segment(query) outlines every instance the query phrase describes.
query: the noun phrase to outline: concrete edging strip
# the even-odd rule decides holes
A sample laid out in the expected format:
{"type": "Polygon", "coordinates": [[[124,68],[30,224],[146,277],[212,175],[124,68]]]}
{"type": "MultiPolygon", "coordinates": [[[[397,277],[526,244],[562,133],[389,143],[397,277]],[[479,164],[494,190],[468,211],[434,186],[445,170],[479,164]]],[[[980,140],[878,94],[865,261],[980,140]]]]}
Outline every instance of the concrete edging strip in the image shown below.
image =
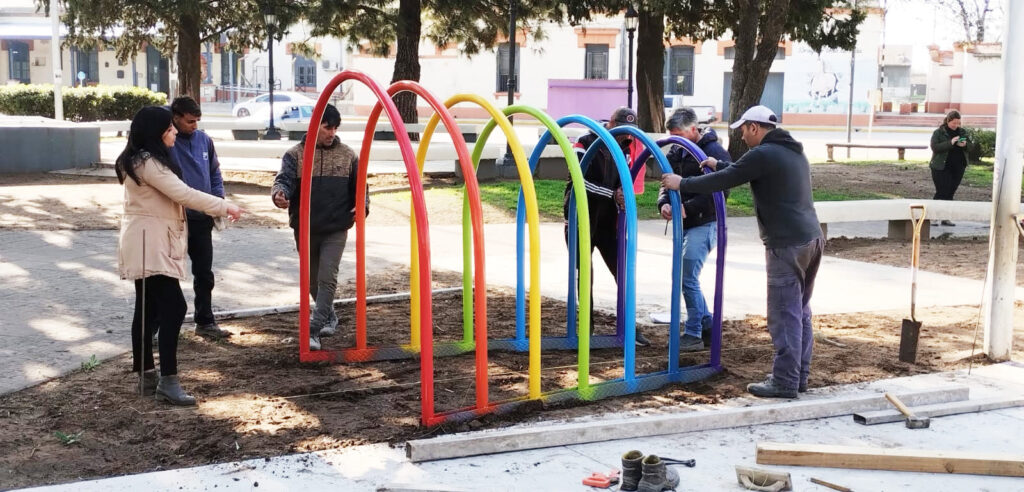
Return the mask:
{"type": "MultiPolygon", "coordinates": [[[[1018,397],[998,397],[992,398],[951,402],[912,407],[911,409],[917,417],[936,417],[1001,409],[1013,407],[1024,406],[1024,398],[1018,397]]],[[[854,414],[854,421],[861,424],[870,425],[903,421],[907,418],[897,410],[881,410],[854,414]]]]}
{"type": "MultiPolygon", "coordinates": [[[[649,416],[556,425],[455,434],[428,439],[408,441],[406,445],[406,456],[413,462],[418,462],[605,441],[720,429],[841,416],[859,412],[886,409],[892,407],[881,393],[825,399],[819,399],[707,411],[696,411],[676,414],[649,416]]],[[[908,405],[924,405],[967,400],[969,396],[968,386],[955,385],[944,388],[898,392],[897,396],[908,405]]]]}

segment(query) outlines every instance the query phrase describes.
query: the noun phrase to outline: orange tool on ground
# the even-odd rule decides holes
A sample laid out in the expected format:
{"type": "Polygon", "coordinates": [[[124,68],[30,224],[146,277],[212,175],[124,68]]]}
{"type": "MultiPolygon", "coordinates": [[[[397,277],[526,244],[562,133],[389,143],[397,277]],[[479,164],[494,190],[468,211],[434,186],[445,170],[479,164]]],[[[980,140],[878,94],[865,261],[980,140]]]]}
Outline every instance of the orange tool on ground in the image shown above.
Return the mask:
{"type": "Polygon", "coordinates": [[[582,482],[585,485],[598,488],[607,488],[619,482],[619,470],[613,470],[607,474],[608,475],[597,472],[592,473],[589,477],[584,478],[582,482]]]}

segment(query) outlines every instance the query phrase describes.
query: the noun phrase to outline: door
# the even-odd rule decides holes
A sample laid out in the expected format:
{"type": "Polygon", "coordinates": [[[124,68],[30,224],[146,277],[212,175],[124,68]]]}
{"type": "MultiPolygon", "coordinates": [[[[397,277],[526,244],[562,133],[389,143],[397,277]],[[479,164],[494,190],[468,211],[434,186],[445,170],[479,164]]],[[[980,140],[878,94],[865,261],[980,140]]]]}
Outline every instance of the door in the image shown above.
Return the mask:
{"type": "Polygon", "coordinates": [[[147,46],[146,52],[147,58],[147,87],[151,90],[157,92],[169,93],[169,71],[168,60],[162,56],[160,52],[152,46],[147,46]]]}
{"type": "Polygon", "coordinates": [[[14,80],[26,84],[30,83],[29,50],[29,44],[18,41],[7,41],[9,53],[9,79],[14,80]]]}
{"type": "MultiPolygon", "coordinates": [[[[759,104],[766,106],[772,110],[779,118],[782,121],[784,73],[769,73],[759,104]]],[[[731,98],[732,72],[725,72],[724,77],[723,92],[722,121],[726,122],[730,122],[729,105],[731,98]]]]}

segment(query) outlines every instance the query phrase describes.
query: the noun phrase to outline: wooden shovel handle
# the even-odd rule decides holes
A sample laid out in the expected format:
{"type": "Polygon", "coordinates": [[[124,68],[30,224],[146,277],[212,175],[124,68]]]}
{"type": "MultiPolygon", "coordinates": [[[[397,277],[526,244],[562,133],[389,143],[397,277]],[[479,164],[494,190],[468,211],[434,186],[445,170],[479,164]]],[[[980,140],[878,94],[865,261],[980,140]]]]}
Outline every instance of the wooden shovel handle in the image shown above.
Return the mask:
{"type": "Polygon", "coordinates": [[[908,417],[912,417],[913,415],[909,408],[904,405],[896,396],[890,393],[885,393],[885,398],[891,403],[903,414],[908,417]]]}

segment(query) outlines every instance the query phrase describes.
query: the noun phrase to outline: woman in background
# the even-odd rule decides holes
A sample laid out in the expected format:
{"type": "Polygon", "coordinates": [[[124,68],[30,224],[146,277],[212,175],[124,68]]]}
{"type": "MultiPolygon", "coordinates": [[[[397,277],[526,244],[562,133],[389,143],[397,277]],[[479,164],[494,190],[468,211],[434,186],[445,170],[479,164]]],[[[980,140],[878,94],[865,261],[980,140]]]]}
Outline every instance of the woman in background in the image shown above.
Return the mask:
{"type": "Polygon", "coordinates": [[[245,210],[220,198],[191,189],[181,179],[181,169],[170,156],[168,148],[173,147],[177,131],[172,124],[172,113],[163,107],[151,106],[140,110],[132,120],[127,145],[116,161],[115,168],[119,181],[125,186],[124,213],[121,220],[118,250],[120,278],[135,281],[136,300],[132,324],[133,371],[142,373],[142,393],[176,405],[195,405],[196,400],[182,389],[178,380],[176,354],[179,333],[187,308],[179,281],[186,278],[187,227],[184,207],[216,216],[227,216],[233,221],[238,219],[245,210]],[[157,378],[152,350],[152,332],[159,330],[160,378],[157,378]]]}
{"type": "MultiPolygon", "coordinates": [[[[965,150],[968,141],[966,132],[961,125],[961,114],[955,110],[951,110],[946,116],[942,124],[933,133],[930,143],[930,147],[933,153],[930,163],[931,172],[936,191],[933,200],[953,200],[954,195],[962,180],[967,164],[967,158],[965,150]]],[[[940,225],[949,226],[954,225],[950,220],[943,220],[940,225]]]]}

